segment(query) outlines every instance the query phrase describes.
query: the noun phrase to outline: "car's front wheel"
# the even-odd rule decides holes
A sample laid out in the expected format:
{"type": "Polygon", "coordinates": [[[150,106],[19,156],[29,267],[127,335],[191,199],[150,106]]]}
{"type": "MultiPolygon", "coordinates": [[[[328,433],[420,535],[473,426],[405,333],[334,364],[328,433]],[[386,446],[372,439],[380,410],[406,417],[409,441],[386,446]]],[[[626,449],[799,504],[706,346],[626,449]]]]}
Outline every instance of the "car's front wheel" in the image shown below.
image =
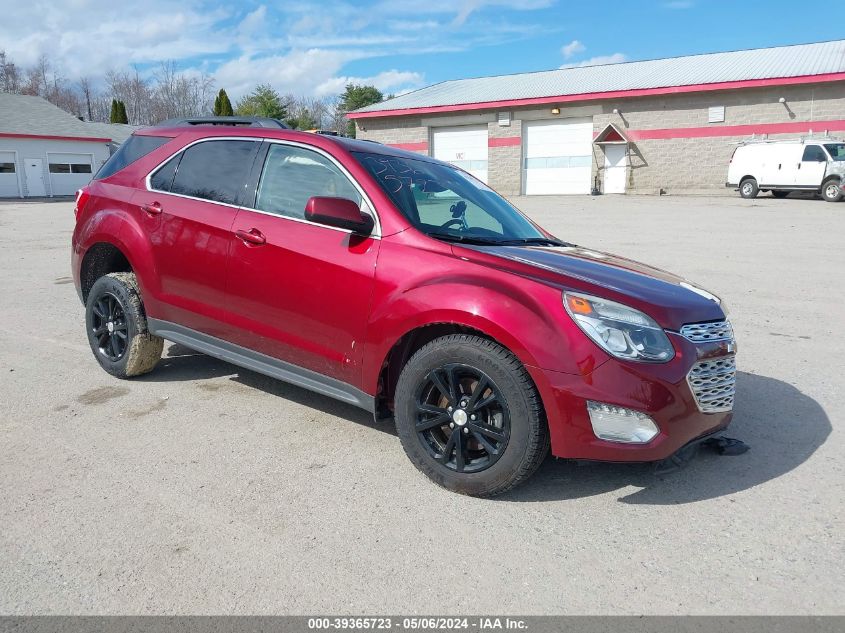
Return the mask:
{"type": "Polygon", "coordinates": [[[747,199],[751,199],[757,196],[759,191],[757,181],[752,178],[747,178],[740,183],[739,190],[741,197],[747,199]]]}
{"type": "Polygon", "coordinates": [[[90,346],[99,364],[109,373],[120,378],[126,378],[143,374],[152,370],[160,358],[163,350],[163,339],[149,333],[137,281],[133,273],[120,272],[105,275],[96,281],[88,294],[86,306],[86,327],[90,346]]]}
{"type": "Polygon", "coordinates": [[[404,449],[414,465],[436,483],[450,490],[468,495],[488,497],[503,493],[528,478],[545,458],[549,447],[548,429],[536,387],[522,364],[510,351],[488,339],[473,335],[457,334],[435,339],[416,352],[402,370],[394,398],[397,430],[404,449]]]}
{"type": "Polygon", "coordinates": [[[828,180],[822,185],[821,194],[824,200],[830,202],[837,202],[842,199],[843,196],[842,189],[839,182],[835,180],[828,180]]]}

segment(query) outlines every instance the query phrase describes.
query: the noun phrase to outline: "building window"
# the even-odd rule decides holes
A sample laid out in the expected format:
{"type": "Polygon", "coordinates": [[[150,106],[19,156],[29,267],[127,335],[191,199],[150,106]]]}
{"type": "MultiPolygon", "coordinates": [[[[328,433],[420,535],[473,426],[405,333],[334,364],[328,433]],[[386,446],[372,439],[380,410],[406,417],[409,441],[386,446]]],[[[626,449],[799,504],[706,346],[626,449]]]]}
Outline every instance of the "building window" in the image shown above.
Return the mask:
{"type": "Polygon", "coordinates": [[[16,173],[15,163],[0,162],[0,174],[11,174],[16,173]]]}
{"type": "Polygon", "coordinates": [[[725,106],[713,106],[708,109],[708,123],[717,123],[725,121],[725,106]]]}
{"type": "Polygon", "coordinates": [[[66,163],[49,163],[49,169],[50,173],[59,174],[88,174],[92,173],[91,166],[90,164],[66,163]]]}

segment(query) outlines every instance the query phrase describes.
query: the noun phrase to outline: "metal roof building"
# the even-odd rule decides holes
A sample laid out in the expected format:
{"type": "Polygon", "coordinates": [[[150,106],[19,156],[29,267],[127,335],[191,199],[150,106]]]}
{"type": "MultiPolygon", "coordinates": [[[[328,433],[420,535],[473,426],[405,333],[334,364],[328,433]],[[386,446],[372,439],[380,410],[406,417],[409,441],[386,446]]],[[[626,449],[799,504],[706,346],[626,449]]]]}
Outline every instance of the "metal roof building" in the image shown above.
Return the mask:
{"type": "Polygon", "coordinates": [[[110,145],[113,141],[112,134],[105,134],[105,130],[82,121],[39,97],[4,93],[0,93],[0,197],[36,197],[73,195],[75,191],[89,182],[93,174],[110,155],[110,145]]]}
{"type": "Polygon", "coordinates": [[[361,136],[426,153],[460,164],[506,194],[561,193],[679,190],[692,179],[699,190],[723,186],[732,144],[751,136],[845,131],[845,40],[552,70],[548,71],[446,81],[352,112],[361,136]],[[709,164],[696,166],[686,161],[691,152],[679,149],[694,142],[699,163],[703,157],[709,164]]]}

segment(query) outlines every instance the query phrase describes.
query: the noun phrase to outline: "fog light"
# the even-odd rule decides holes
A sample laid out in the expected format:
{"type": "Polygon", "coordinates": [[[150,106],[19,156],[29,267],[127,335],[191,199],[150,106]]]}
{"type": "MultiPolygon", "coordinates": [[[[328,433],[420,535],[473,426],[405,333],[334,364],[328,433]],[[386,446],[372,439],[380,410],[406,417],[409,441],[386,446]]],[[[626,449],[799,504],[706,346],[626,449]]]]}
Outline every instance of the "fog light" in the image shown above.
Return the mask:
{"type": "Polygon", "coordinates": [[[609,441],[627,443],[647,443],[657,435],[659,430],[652,418],[642,412],[618,406],[587,400],[587,407],[594,433],[598,438],[609,441]]]}

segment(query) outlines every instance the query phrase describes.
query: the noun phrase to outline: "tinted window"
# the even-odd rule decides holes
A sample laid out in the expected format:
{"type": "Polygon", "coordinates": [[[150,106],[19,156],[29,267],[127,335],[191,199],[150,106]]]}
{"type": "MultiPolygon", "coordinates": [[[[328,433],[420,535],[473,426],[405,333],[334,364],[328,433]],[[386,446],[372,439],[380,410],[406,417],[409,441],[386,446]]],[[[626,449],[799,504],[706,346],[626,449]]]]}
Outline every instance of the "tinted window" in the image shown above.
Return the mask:
{"type": "Polygon", "coordinates": [[[258,143],[252,141],[222,140],[201,142],[185,150],[170,188],[170,192],[230,204],[237,204],[240,196],[244,189],[258,143]]]}
{"type": "Polygon", "coordinates": [[[166,137],[144,136],[133,136],[129,137],[107,161],[102,166],[95,176],[95,179],[104,179],[116,173],[132,163],[145,156],[172,139],[166,137]]]}
{"type": "Polygon", "coordinates": [[[815,162],[827,162],[827,157],[820,146],[810,145],[805,147],[802,159],[802,161],[815,162]]]}
{"type": "Polygon", "coordinates": [[[6,163],[0,162],[0,173],[15,173],[15,163],[6,163]]]}
{"type": "Polygon", "coordinates": [[[280,215],[303,219],[306,203],[312,196],[322,196],[346,198],[355,201],[360,206],[362,199],[356,188],[334,163],[316,152],[302,148],[278,144],[271,144],[269,149],[258,186],[255,208],[280,215]]]}
{"type": "Polygon", "coordinates": [[[91,164],[70,164],[71,173],[91,173],[91,164]]]}
{"type": "Polygon", "coordinates": [[[170,191],[172,182],[178,165],[183,153],[180,152],[154,173],[150,180],[151,187],[156,190],[163,191],[170,191]]]}

